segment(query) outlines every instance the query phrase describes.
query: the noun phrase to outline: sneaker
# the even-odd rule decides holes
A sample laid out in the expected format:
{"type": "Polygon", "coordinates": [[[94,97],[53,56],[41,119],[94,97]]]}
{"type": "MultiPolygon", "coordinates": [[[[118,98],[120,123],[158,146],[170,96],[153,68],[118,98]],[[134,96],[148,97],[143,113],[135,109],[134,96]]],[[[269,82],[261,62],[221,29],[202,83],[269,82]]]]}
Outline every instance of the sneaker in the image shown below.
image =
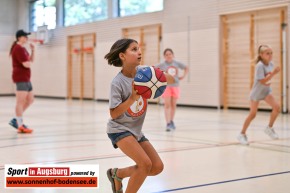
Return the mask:
{"type": "Polygon", "coordinates": [[[24,125],[20,126],[18,129],[18,133],[32,133],[33,131],[33,130],[28,128],[24,125]]]}
{"type": "Polygon", "coordinates": [[[263,131],[272,139],[278,139],[279,138],[275,131],[274,130],[274,129],[268,126],[267,126],[265,130],[263,131]]]}
{"type": "MultiPolygon", "coordinates": [[[[18,129],[18,124],[16,118],[14,118],[9,122],[9,126],[10,125],[16,129],[18,129]]],[[[24,123],[23,126],[27,128],[27,127],[24,123]]]]}
{"type": "Polygon", "coordinates": [[[167,123],[166,128],[167,133],[168,132],[172,130],[173,130],[171,123],[167,123]]]}
{"type": "Polygon", "coordinates": [[[9,122],[9,126],[10,125],[16,129],[18,129],[18,124],[16,118],[14,118],[9,122]]]}
{"type": "Polygon", "coordinates": [[[176,129],[176,127],[173,121],[170,122],[172,129],[176,129]]]}
{"type": "Polygon", "coordinates": [[[247,137],[245,134],[239,134],[237,137],[237,138],[240,143],[240,144],[245,145],[249,145],[247,137]]]}

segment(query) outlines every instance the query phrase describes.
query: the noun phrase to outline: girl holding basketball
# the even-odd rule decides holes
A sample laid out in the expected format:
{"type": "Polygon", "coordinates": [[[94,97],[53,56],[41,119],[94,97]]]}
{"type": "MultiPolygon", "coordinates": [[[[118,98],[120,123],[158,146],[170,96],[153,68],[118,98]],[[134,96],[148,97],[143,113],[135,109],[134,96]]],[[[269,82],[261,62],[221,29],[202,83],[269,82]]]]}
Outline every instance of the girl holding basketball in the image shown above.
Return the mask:
{"type": "Polygon", "coordinates": [[[18,130],[18,133],[30,133],[34,131],[23,124],[23,114],[32,103],[34,99],[34,96],[32,90],[32,85],[30,81],[31,73],[31,65],[34,59],[34,45],[30,44],[31,53],[30,55],[24,46],[27,42],[29,33],[19,29],[16,33],[16,40],[11,47],[10,51],[10,55],[12,59],[13,69],[12,77],[13,81],[16,85],[16,108],[15,106],[16,117],[11,120],[9,124],[18,130]]]}
{"type": "Polygon", "coordinates": [[[256,62],[257,62],[255,72],[254,84],[251,91],[250,96],[250,112],[243,125],[242,131],[238,136],[239,142],[244,145],[248,145],[248,141],[247,139],[246,132],[251,122],[255,117],[257,112],[258,106],[260,101],[263,100],[272,107],[272,111],[269,122],[268,126],[264,130],[266,134],[270,136],[273,139],[278,139],[278,136],[273,129],[273,125],[280,111],[280,107],[272,94],[271,86],[271,79],[280,71],[279,67],[274,68],[274,64],[272,62],[272,54],[273,52],[270,46],[266,45],[261,45],[258,49],[258,56],[256,62]]]}
{"type": "Polygon", "coordinates": [[[171,84],[168,84],[166,89],[162,96],[164,100],[164,107],[166,123],[167,123],[166,127],[166,131],[170,131],[176,128],[175,124],[174,123],[174,115],[175,115],[177,99],[180,97],[179,82],[179,80],[185,79],[184,78],[188,72],[188,68],[182,63],[175,60],[174,59],[174,54],[172,49],[168,48],[166,49],[165,49],[163,54],[164,54],[165,61],[157,65],[156,67],[160,68],[162,71],[166,72],[171,75],[175,78],[175,83],[171,84]],[[179,75],[178,70],[179,69],[180,69],[184,70],[182,76],[179,75]]]}
{"type": "MultiPolygon", "coordinates": [[[[142,126],[145,118],[147,107],[147,101],[142,96],[138,95],[134,87],[133,81],[138,67],[141,61],[141,52],[137,41],[130,39],[120,39],[113,44],[109,53],[104,56],[108,60],[108,64],[117,67],[121,67],[121,71],[116,76],[111,83],[109,103],[110,109],[110,114],[111,118],[107,125],[107,133],[115,149],[116,148],[120,148],[122,152],[132,159],[137,164],[124,168],[120,168],[108,169],[107,176],[111,183],[113,192],[116,193],[122,193],[122,179],[128,177],[130,178],[125,193],[136,193],[143,183],[147,176],[153,176],[162,172],[163,168],[163,164],[157,152],[142,132],[142,126]]],[[[169,84],[174,82],[174,78],[167,74],[165,75],[169,84]]]]}

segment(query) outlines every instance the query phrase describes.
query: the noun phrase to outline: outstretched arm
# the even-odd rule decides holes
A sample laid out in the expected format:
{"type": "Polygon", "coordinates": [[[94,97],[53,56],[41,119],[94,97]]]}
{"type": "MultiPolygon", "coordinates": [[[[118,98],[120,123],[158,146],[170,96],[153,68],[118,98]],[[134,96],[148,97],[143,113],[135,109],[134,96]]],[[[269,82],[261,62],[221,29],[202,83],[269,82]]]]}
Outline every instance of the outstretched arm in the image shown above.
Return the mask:
{"type": "Polygon", "coordinates": [[[280,71],[280,67],[276,67],[273,71],[273,72],[268,75],[263,79],[260,80],[260,83],[268,86],[271,84],[267,83],[268,82],[280,71]]]}

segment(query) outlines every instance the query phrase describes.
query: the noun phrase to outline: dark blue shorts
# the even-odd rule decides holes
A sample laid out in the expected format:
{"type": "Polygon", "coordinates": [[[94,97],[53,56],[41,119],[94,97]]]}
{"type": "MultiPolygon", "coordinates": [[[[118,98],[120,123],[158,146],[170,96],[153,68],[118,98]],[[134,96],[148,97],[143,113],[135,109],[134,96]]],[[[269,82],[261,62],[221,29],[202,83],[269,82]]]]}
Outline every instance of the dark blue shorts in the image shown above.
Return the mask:
{"type": "MultiPolygon", "coordinates": [[[[114,148],[118,148],[117,143],[117,142],[126,137],[130,136],[134,136],[131,132],[127,131],[123,132],[117,133],[107,133],[109,138],[110,138],[111,141],[114,148]]],[[[140,143],[145,141],[149,141],[145,136],[141,136],[143,137],[138,141],[140,143]]]]}

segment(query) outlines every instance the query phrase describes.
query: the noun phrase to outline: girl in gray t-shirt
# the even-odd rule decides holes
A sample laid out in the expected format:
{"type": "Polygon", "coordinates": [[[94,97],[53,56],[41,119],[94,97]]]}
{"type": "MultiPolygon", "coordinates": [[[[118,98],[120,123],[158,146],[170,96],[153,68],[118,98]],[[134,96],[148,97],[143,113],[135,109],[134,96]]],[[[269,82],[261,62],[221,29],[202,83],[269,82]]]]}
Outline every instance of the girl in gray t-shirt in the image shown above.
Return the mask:
{"type": "MultiPolygon", "coordinates": [[[[162,172],[163,168],[163,163],[155,149],[141,131],[145,117],[147,108],[147,101],[140,96],[134,88],[133,80],[136,73],[137,68],[140,64],[141,60],[141,52],[137,41],[130,39],[120,39],[114,43],[109,52],[104,58],[108,60],[108,64],[117,67],[121,67],[121,70],[113,80],[111,84],[109,104],[111,118],[108,122],[107,127],[107,134],[115,148],[120,148],[122,152],[132,159],[137,164],[124,168],[111,168],[107,170],[107,176],[111,183],[113,192],[119,193],[122,192],[122,179],[126,177],[130,177],[126,192],[137,192],[143,183],[147,176],[153,176],[162,172]]],[[[174,83],[174,78],[167,74],[165,74],[168,83],[174,83]]]]}
{"type": "Polygon", "coordinates": [[[271,92],[272,91],[270,86],[271,84],[271,79],[280,71],[279,67],[274,68],[272,61],[272,50],[270,46],[266,45],[261,45],[258,50],[258,54],[257,62],[255,70],[254,84],[251,91],[250,96],[250,112],[243,125],[242,131],[238,136],[239,142],[244,145],[248,145],[248,141],[247,139],[246,132],[251,122],[255,117],[257,112],[258,106],[260,101],[263,100],[267,103],[272,107],[272,112],[270,118],[269,125],[266,127],[265,132],[268,135],[273,139],[278,139],[278,136],[273,129],[273,125],[277,117],[280,112],[280,107],[271,92]]]}
{"type": "Polygon", "coordinates": [[[175,123],[174,122],[174,118],[176,109],[177,101],[180,96],[179,81],[180,80],[184,79],[188,72],[188,67],[184,64],[175,60],[173,50],[170,48],[166,48],[163,53],[164,57],[165,60],[161,63],[156,65],[156,67],[160,68],[162,71],[166,72],[171,75],[175,78],[175,83],[173,84],[168,84],[166,89],[162,95],[162,97],[164,101],[164,110],[166,122],[166,131],[172,131],[176,129],[175,123]],[[182,75],[179,71],[179,69],[183,70],[183,71],[182,75]]]}

